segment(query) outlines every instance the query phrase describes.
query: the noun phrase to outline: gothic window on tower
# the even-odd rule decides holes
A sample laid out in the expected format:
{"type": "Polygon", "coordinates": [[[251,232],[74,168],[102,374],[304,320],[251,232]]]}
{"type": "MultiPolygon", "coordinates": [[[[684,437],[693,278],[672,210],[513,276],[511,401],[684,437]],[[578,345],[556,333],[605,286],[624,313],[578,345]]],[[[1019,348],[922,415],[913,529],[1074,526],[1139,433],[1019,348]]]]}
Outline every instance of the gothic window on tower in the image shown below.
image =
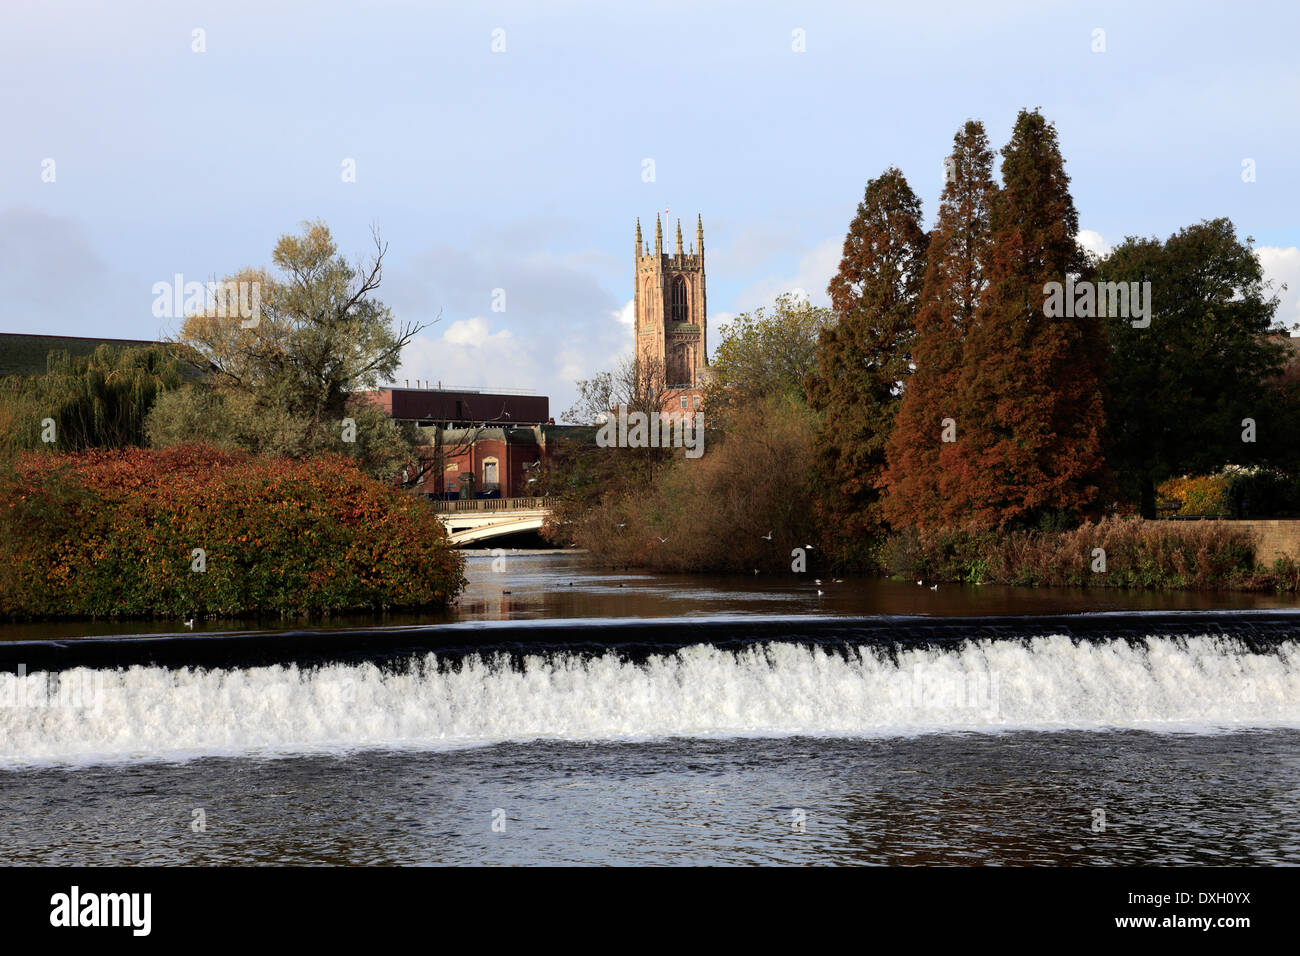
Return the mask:
{"type": "Polygon", "coordinates": [[[684,277],[679,275],[673,278],[671,292],[671,311],[670,316],[672,323],[689,322],[689,312],[687,302],[687,286],[684,277]]]}

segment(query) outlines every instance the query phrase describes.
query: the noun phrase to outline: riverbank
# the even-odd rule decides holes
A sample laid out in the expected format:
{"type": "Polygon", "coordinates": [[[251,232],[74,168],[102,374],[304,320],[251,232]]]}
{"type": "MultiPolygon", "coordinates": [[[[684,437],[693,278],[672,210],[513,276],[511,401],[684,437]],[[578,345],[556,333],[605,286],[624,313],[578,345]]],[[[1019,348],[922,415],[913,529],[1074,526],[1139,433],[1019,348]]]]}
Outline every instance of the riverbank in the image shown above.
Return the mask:
{"type": "Polygon", "coordinates": [[[1151,590],[1222,590],[1293,593],[1300,587],[1300,563],[1283,552],[1292,529],[1278,527],[1281,523],[1222,521],[1151,521],[1129,517],[1112,517],[1064,531],[963,532],[910,530],[890,537],[880,548],[878,560],[884,571],[900,579],[1041,587],[1132,588],[1151,590]]]}

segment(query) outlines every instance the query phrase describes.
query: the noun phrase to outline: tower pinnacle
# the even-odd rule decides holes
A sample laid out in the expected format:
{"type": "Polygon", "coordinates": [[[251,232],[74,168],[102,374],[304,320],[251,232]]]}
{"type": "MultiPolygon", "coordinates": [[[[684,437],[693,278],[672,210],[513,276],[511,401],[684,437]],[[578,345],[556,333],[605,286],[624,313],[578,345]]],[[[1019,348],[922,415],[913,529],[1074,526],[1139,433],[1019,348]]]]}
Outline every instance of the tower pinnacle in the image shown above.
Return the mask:
{"type": "Polygon", "coordinates": [[[662,229],[659,215],[657,212],[656,217],[655,252],[656,256],[662,255],[663,250],[662,233],[662,229]]]}
{"type": "Polygon", "coordinates": [[[680,220],[679,218],[676,225],[676,255],[680,258],[683,254],[683,241],[680,220]]]}

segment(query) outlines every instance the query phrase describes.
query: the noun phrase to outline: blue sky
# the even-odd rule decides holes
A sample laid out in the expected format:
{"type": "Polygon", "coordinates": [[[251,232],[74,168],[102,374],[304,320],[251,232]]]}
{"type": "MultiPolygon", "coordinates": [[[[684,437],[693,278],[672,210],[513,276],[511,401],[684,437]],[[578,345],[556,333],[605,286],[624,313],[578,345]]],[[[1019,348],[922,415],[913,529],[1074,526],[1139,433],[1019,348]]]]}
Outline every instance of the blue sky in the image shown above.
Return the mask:
{"type": "Polygon", "coordinates": [[[668,209],[691,241],[696,213],[704,215],[711,347],[720,321],[798,287],[820,302],[865,182],[893,163],[906,173],[932,222],[951,136],[966,118],[981,118],[1000,148],[1020,107],[1039,107],[1057,125],[1086,241],[1097,247],[1226,214],[1257,243],[1270,276],[1292,287],[1284,296],[1285,321],[1300,322],[1300,4],[1272,3],[626,3],[176,2],[69,3],[5,0],[0,13],[0,92],[5,126],[0,157],[0,273],[10,297],[0,331],[150,337],[172,333],[177,323],[152,316],[153,284],[179,274],[198,281],[269,261],[274,239],[307,218],[324,218],[345,253],[365,255],[373,222],[391,245],[381,296],[402,320],[439,321],[409,348],[400,377],[474,386],[526,386],[550,395],[557,414],[571,401],[574,380],[609,366],[631,346],[632,235],[638,215],[650,239],[655,212],[668,209]],[[506,311],[492,312],[493,289],[506,290],[506,311]],[[1255,182],[1242,182],[1245,159],[1254,160],[1255,182]],[[340,175],[347,159],[355,161],[355,183],[340,175]],[[41,180],[46,159],[54,159],[54,182],[41,180]],[[644,160],[654,160],[654,182],[643,181],[644,160]],[[196,28],[207,50],[193,52],[196,28]]]}

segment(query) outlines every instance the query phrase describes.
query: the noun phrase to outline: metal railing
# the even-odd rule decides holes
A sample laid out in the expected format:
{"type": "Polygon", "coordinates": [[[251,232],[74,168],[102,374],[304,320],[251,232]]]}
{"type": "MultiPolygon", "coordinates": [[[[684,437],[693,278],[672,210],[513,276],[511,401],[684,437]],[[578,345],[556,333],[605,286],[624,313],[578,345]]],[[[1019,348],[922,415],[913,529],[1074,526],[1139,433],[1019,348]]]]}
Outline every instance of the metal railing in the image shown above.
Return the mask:
{"type": "Polygon", "coordinates": [[[551,509],[553,499],[544,497],[515,497],[517,498],[431,500],[435,510],[439,513],[482,512],[551,509]]]}

